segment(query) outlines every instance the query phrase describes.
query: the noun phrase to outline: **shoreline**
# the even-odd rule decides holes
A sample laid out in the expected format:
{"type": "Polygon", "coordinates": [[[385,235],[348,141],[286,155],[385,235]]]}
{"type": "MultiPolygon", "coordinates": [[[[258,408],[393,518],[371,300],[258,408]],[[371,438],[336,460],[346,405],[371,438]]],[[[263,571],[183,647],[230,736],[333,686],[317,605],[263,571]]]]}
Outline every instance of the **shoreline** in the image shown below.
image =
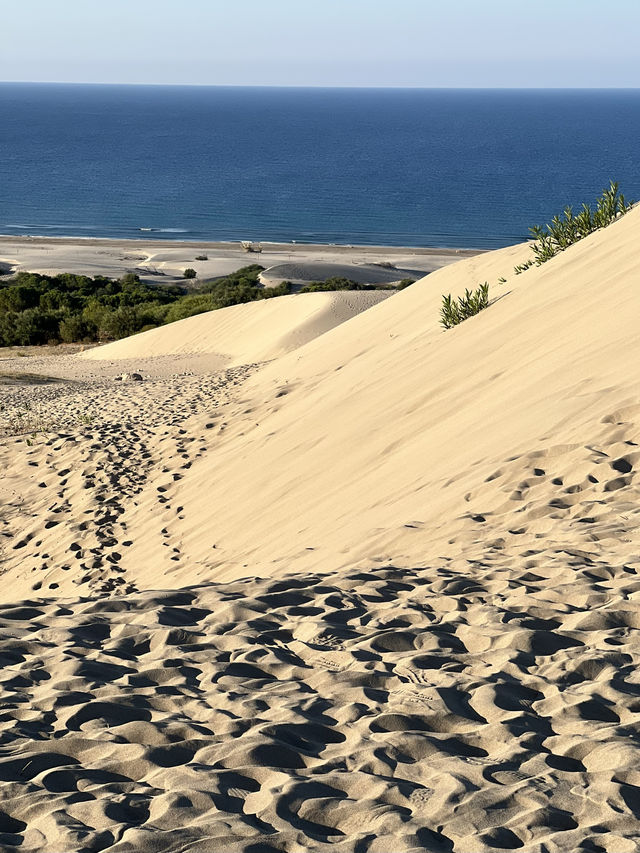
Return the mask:
{"type": "MultiPolygon", "coordinates": [[[[238,249],[243,240],[225,241],[176,240],[145,238],[119,238],[68,236],[53,237],[34,235],[15,235],[0,234],[0,246],[7,244],[16,244],[31,245],[35,243],[43,243],[49,245],[74,245],[78,243],[84,246],[104,246],[115,247],[123,245],[139,248],[205,248],[213,250],[238,249]]],[[[441,247],[402,246],[378,244],[348,244],[262,241],[255,240],[250,242],[261,245],[275,251],[287,249],[287,252],[323,250],[334,252],[345,252],[360,251],[405,253],[409,252],[422,255],[452,255],[467,257],[491,251],[493,249],[468,247],[461,248],[441,247]]]]}

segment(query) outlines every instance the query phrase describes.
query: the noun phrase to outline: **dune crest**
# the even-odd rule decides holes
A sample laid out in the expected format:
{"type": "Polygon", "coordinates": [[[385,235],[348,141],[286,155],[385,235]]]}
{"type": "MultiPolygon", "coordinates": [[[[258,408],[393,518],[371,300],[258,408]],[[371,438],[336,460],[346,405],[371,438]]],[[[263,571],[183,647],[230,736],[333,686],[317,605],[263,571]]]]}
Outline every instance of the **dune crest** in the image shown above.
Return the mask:
{"type": "Polygon", "coordinates": [[[87,351],[81,356],[88,360],[128,360],[171,355],[187,355],[206,354],[217,355],[226,365],[231,365],[270,360],[297,348],[388,297],[389,291],[346,291],[295,295],[237,305],[198,315],[87,351]]]}

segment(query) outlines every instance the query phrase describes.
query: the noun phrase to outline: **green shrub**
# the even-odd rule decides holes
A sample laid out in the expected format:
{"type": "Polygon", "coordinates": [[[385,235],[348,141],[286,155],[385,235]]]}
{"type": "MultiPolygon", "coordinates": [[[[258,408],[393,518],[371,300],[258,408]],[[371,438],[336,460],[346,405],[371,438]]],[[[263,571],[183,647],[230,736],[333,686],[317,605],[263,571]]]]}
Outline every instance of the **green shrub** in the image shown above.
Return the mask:
{"type": "Polygon", "coordinates": [[[165,323],[171,323],[192,316],[209,311],[213,310],[217,307],[214,303],[210,294],[195,293],[184,297],[179,301],[170,306],[165,317],[165,323]]]}
{"type": "Polygon", "coordinates": [[[199,255],[195,257],[195,260],[200,261],[206,261],[208,260],[208,256],[206,255],[199,255]]]}
{"type": "Polygon", "coordinates": [[[59,335],[61,340],[68,343],[81,341],[86,339],[90,339],[95,333],[95,327],[92,328],[83,318],[82,315],[71,315],[60,321],[59,328],[59,335]]]}
{"type": "Polygon", "coordinates": [[[15,327],[16,338],[19,345],[57,343],[60,339],[59,333],[60,313],[42,310],[38,308],[31,308],[16,314],[15,327]]]}
{"type": "MultiPolygon", "coordinates": [[[[116,339],[193,315],[241,303],[273,298],[291,293],[293,289],[290,282],[283,282],[275,288],[264,288],[258,278],[264,267],[253,263],[227,276],[197,284],[189,294],[181,286],[151,285],[143,283],[135,273],[127,273],[119,280],[97,276],[93,278],[67,273],[54,276],[26,273],[19,273],[11,279],[0,282],[0,347],[53,342],[100,341],[116,339]]],[[[335,279],[318,283],[319,289],[370,289],[345,279],[335,279]]]]}
{"type": "Polygon", "coordinates": [[[121,277],[120,282],[123,288],[133,288],[141,283],[138,275],[134,273],[127,273],[121,277]]]}
{"type": "Polygon", "coordinates": [[[343,277],[331,277],[323,281],[314,281],[302,287],[299,292],[301,293],[334,291],[351,290],[371,290],[376,289],[376,285],[364,284],[358,283],[350,279],[343,277]]]}
{"type": "Polygon", "coordinates": [[[611,181],[609,188],[604,190],[597,200],[595,209],[584,203],[579,213],[575,214],[571,206],[566,207],[561,216],[556,216],[544,227],[536,225],[529,229],[534,238],[532,258],[514,268],[517,275],[535,264],[539,266],[549,260],[557,254],[595,231],[605,227],[632,208],[634,202],[627,203],[624,196],[619,191],[619,183],[611,181]]]}
{"type": "Polygon", "coordinates": [[[449,329],[470,317],[475,315],[488,306],[489,302],[489,286],[486,282],[473,291],[466,289],[464,296],[458,297],[457,301],[452,298],[451,294],[443,295],[440,323],[445,329],[449,329]]]}
{"type": "Polygon", "coordinates": [[[197,274],[196,270],[192,268],[186,268],[183,273],[183,277],[186,279],[192,279],[196,278],[197,274]]]}
{"type": "Polygon", "coordinates": [[[401,280],[398,284],[396,289],[398,290],[402,290],[411,285],[415,283],[415,280],[410,278],[406,278],[401,280]]]}
{"type": "Polygon", "coordinates": [[[262,298],[267,299],[291,294],[293,289],[291,283],[287,281],[283,281],[277,286],[269,288],[265,288],[262,292],[262,298]]]}

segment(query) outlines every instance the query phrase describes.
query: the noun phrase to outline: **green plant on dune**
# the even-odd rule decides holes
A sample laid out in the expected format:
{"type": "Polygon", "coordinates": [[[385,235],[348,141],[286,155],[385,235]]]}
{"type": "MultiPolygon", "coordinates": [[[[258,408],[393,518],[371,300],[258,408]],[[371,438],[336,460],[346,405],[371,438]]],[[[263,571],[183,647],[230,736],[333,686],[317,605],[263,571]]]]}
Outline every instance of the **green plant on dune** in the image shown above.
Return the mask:
{"type": "MultiPolygon", "coordinates": [[[[534,238],[532,246],[533,256],[514,268],[515,275],[520,274],[535,265],[539,266],[567,248],[595,231],[605,227],[630,210],[636,202],[627,202],[623,194],[619,192],[619,184],[611,180],[609,188],[604,190],[593,208],[585,203],[577,214],[571,206],[566,207],[561,216],[556,216],[545,226],[534,226],[529,229],[534,238]]],[[[489,287],[486,282],[473,291],[466,290],[464,296],[458,297],[457,301],[452,298],[451,294],[443,295],[442,300],[440,323],[445,329],[449,329],[486,308],[489,303],[488,291],[489,287]]],[[[503,284],[508,280],[501,276],[498,283],[503,284]]]]}
{"type": "Polygon", "coordinates": [[[443,295],[442,300],[440,324],[446,329],[452,328],[472,316],[477,314],[489,305],[489,284],[485,282],[472,291],[467,288],[464,295],[454,299],[451,294],[443,295]]]}
{"type": "Polygon", "coordinates": [[[532,257],[524,262],[515,266],[514,269],[514,273],[517,275],[525,271],[534,265],[535,261],[532,257]]]}
{"type": "Polygon", "coordinates": [[[545,226],[534,226],[529,229],[534,239],[532,247],[533,257],[515,267],[514,271],[517,275],[534,265],[539,266],[570,246],[597,230],[605,227],[630,210],[635,202],[626,202],[624,195],[619,192],[619,184],[611,180],[609,188],[604,190],[596,202],[595,209],[584,203],[579,213],[574,213],[572,206],[567,206],[560,216],[556,216],[545,226]]]}

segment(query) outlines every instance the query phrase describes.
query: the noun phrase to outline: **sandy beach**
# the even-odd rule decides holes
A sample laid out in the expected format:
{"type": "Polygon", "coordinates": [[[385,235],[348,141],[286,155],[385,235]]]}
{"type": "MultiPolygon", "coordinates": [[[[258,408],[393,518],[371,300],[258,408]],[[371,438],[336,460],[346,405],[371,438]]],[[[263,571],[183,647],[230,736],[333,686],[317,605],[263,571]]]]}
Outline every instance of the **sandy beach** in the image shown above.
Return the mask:
{"type": "Polygon", "coordinates": [[[150,280],[169,281],[203,252],[199,277],[220,275],[247,263],[358,266],[384,263],[429,274],[401,292],[309,293],[232,306],[97,347],[0,350],[0,527],[2,702],[0,728],[0,850],[28,852],[105,851],[109,853],[297,853],[332,850],[336,853],[485,853],[513,848],[532,853],[634,853],[640,844],[639,503],[640,418],[638,246],[639,208],[538,267],[512,273],[532,252],[526,243],[487,253],[271,245],[257,256],[226,246],[0,238],[0,261],[15,268],[111,275],[140,270],[150,280]],[[457,295],[488,281],[491,306],[448,332],[438,324],[442,293],[457,295]]]}
{"type": "Polygon", "coordinates": [[[247,264],[257,263],[272,271],[265,277],[268,284],[279,284],[283,279],[312,280],[337,275],[350,276],[368,281],[371,276],[357,276],[363,267],[373,274],[372,283],[396,280],[407,277],[415,278],[481,251],[472,249],[442,249],[298,244],[252,243],[254,247],[262,247],[260,252],[245,252],[240,242],[232,243],[132,240],[0,236],[0,272],[25,270],[45,274],[69,272],[93,276],[120,277],[126,273],[136,273],[145,282],[164,284],[183,282],[182,272],[188,267],[195,269],[200,280],[228,274],[247,264]],[[379,264],[390,264],[402,271],[394,280],[379,264]],[[196,260],[197,255],[207,255],[207,260],[196,260]]]}

